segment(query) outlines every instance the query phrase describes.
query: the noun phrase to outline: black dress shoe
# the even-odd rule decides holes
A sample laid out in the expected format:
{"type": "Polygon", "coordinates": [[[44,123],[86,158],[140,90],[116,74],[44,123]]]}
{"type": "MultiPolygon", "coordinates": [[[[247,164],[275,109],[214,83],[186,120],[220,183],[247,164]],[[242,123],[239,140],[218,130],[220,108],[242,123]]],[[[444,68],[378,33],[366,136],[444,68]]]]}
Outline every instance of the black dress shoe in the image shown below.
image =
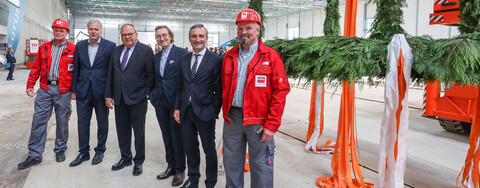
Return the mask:
{"type": "Polygon", "coordinates": [[[172,168],[168,168],[164,171],[166,172],[160,173],[157,177],[157,179],[166,179],[175,174],[175,170],[172,168]]]}
{"type": "Polygon", "coordinates": [[[179,174],[174,175],[172,182],[172,184],[171,185],[175,187],[178,186],[182,185],[183,181],[184,183],[185,173],[181,173],[179,174]]]}
{"type": "Polygon", "coordinates": [[[65,161],[66,158],[64,153],[62,150],[61,152],[57,152],[56,155],[56,160],[57,162],[61,162],[65,161]]]}
{"type": "Polygon", "coordinates": [[[103,161],[103,157],[104,157],[103,153],[99,154],[95,154],[94,158],[92,160],[92,165],[95,165],[101,163],[103,161]]]}
{"type": "Polygon", "coordinates": [[[181,188],[198,188],[198,183],[196,184],[189,180],[187,180],[183,185],[181,188]]]}
{"type": "Polygon", "coordinates": [[[140,164],[135,164],[133,170],[132,174],[135,176],[137,176],[141,175],[143,171],[142,169],[142,165],[140,164]]]}
{"type": "Polygon", "coordinates": [[[132,161],[130,160],[126,161],[128,160],[120,159],[121,160],[112,166],[112,171],[120,170],[121,169],[127,166],[128,166],[132,165],[132,161]]]}
{"type": "Polygon", "coordinates": [[[89,160],[90,158],[89,154],[79,154],[76,159],[72,161],[69,165],[70,167],[74,167],[79,165],[83,162],[89,160]]]}
{"type": "Polygon", "coordinates": [[[41,159],[39,160],[29,157],[26,157],[28,158],[24,161],[18,164],[18,170],[22,170],[30,167],[37,164],[41,163],[42,161],[41,159]]]}

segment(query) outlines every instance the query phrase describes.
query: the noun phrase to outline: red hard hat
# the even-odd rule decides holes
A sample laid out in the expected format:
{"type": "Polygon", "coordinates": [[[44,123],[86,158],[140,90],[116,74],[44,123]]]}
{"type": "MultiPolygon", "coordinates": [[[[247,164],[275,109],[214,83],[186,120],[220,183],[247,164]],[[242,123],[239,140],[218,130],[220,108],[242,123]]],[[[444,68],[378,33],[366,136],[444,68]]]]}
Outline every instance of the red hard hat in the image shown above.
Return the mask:
{"type": "Polygon", "coordinates": [[[249,8],[245,8],[247,9],[243,9],[237,16],[237,20],[236,18],[235,24],[238,24],[239,21],[246,21],[257,22],[260,26],[261,29],[261,19],[259,15],[255,10],[249,8]]]}
{"type": "Polygon", "coordinates": [[[59,18],[55,20],[54,21],[52,25],[52,30],[54,27],[63,28],[67,29],[67,32],[69,32],[69,26],[68,22],[60,18],[59,18]]]}

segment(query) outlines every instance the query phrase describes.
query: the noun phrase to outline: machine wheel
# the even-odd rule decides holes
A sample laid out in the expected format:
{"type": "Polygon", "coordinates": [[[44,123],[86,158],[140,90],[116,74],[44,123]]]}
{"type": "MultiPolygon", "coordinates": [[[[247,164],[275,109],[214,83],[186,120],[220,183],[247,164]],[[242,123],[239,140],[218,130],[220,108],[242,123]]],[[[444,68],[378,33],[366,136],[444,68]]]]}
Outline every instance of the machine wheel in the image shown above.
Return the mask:
{"type": "Polygon", "coordinates": [[[442,128],[448,131],[458,133],[464,134],[465,133],[470,133],[471,123],[464,122],[455,120],[440,118],[438,118],[439,123],[442,128]]]}

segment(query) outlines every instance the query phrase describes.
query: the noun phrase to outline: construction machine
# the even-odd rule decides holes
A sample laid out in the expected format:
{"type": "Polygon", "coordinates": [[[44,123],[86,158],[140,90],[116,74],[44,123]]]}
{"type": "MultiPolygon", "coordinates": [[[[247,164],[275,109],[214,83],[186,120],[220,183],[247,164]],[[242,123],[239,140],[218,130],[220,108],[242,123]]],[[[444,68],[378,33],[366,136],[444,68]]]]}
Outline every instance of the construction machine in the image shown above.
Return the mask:
{"type": "MultiPolygon", "coordinates": [[[[454,83],[443,83],[443,87],[439,81],[432,82],[428,82],[425,87],[424,93],[423,116],[437,119],[439,122],[441,127],[449,131],[460,133],[469,133],[473,116],[473,106],[475,102],[478,90],[476,86],[464,86],[454,83]],[[444,88],[443,96],[440,96],[440,88],[444,88]]],[[[434,13],[430,14],[430,25],[435,25],[439,24],[449,26],[457,26],[460,21],[459,0],[435,0],[434,5],[434,13]]]]}

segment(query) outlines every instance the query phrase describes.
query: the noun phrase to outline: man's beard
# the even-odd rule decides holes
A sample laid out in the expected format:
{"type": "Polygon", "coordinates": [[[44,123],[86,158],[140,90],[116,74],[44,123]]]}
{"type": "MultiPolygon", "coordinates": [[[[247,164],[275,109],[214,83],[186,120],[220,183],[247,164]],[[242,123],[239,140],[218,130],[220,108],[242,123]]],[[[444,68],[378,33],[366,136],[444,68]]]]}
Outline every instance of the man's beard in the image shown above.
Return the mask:
{"type": "MultiPolygon", "coordinates": [[[[244,39],[240,39],[240,42],[243,46],[243,44],[247,44],[249,41],[250,39],[247,35],[246,37],[248,38],[244,39]]],[[[242,38],[243,38],[243,37],[242,36],[242,38]]]]}

